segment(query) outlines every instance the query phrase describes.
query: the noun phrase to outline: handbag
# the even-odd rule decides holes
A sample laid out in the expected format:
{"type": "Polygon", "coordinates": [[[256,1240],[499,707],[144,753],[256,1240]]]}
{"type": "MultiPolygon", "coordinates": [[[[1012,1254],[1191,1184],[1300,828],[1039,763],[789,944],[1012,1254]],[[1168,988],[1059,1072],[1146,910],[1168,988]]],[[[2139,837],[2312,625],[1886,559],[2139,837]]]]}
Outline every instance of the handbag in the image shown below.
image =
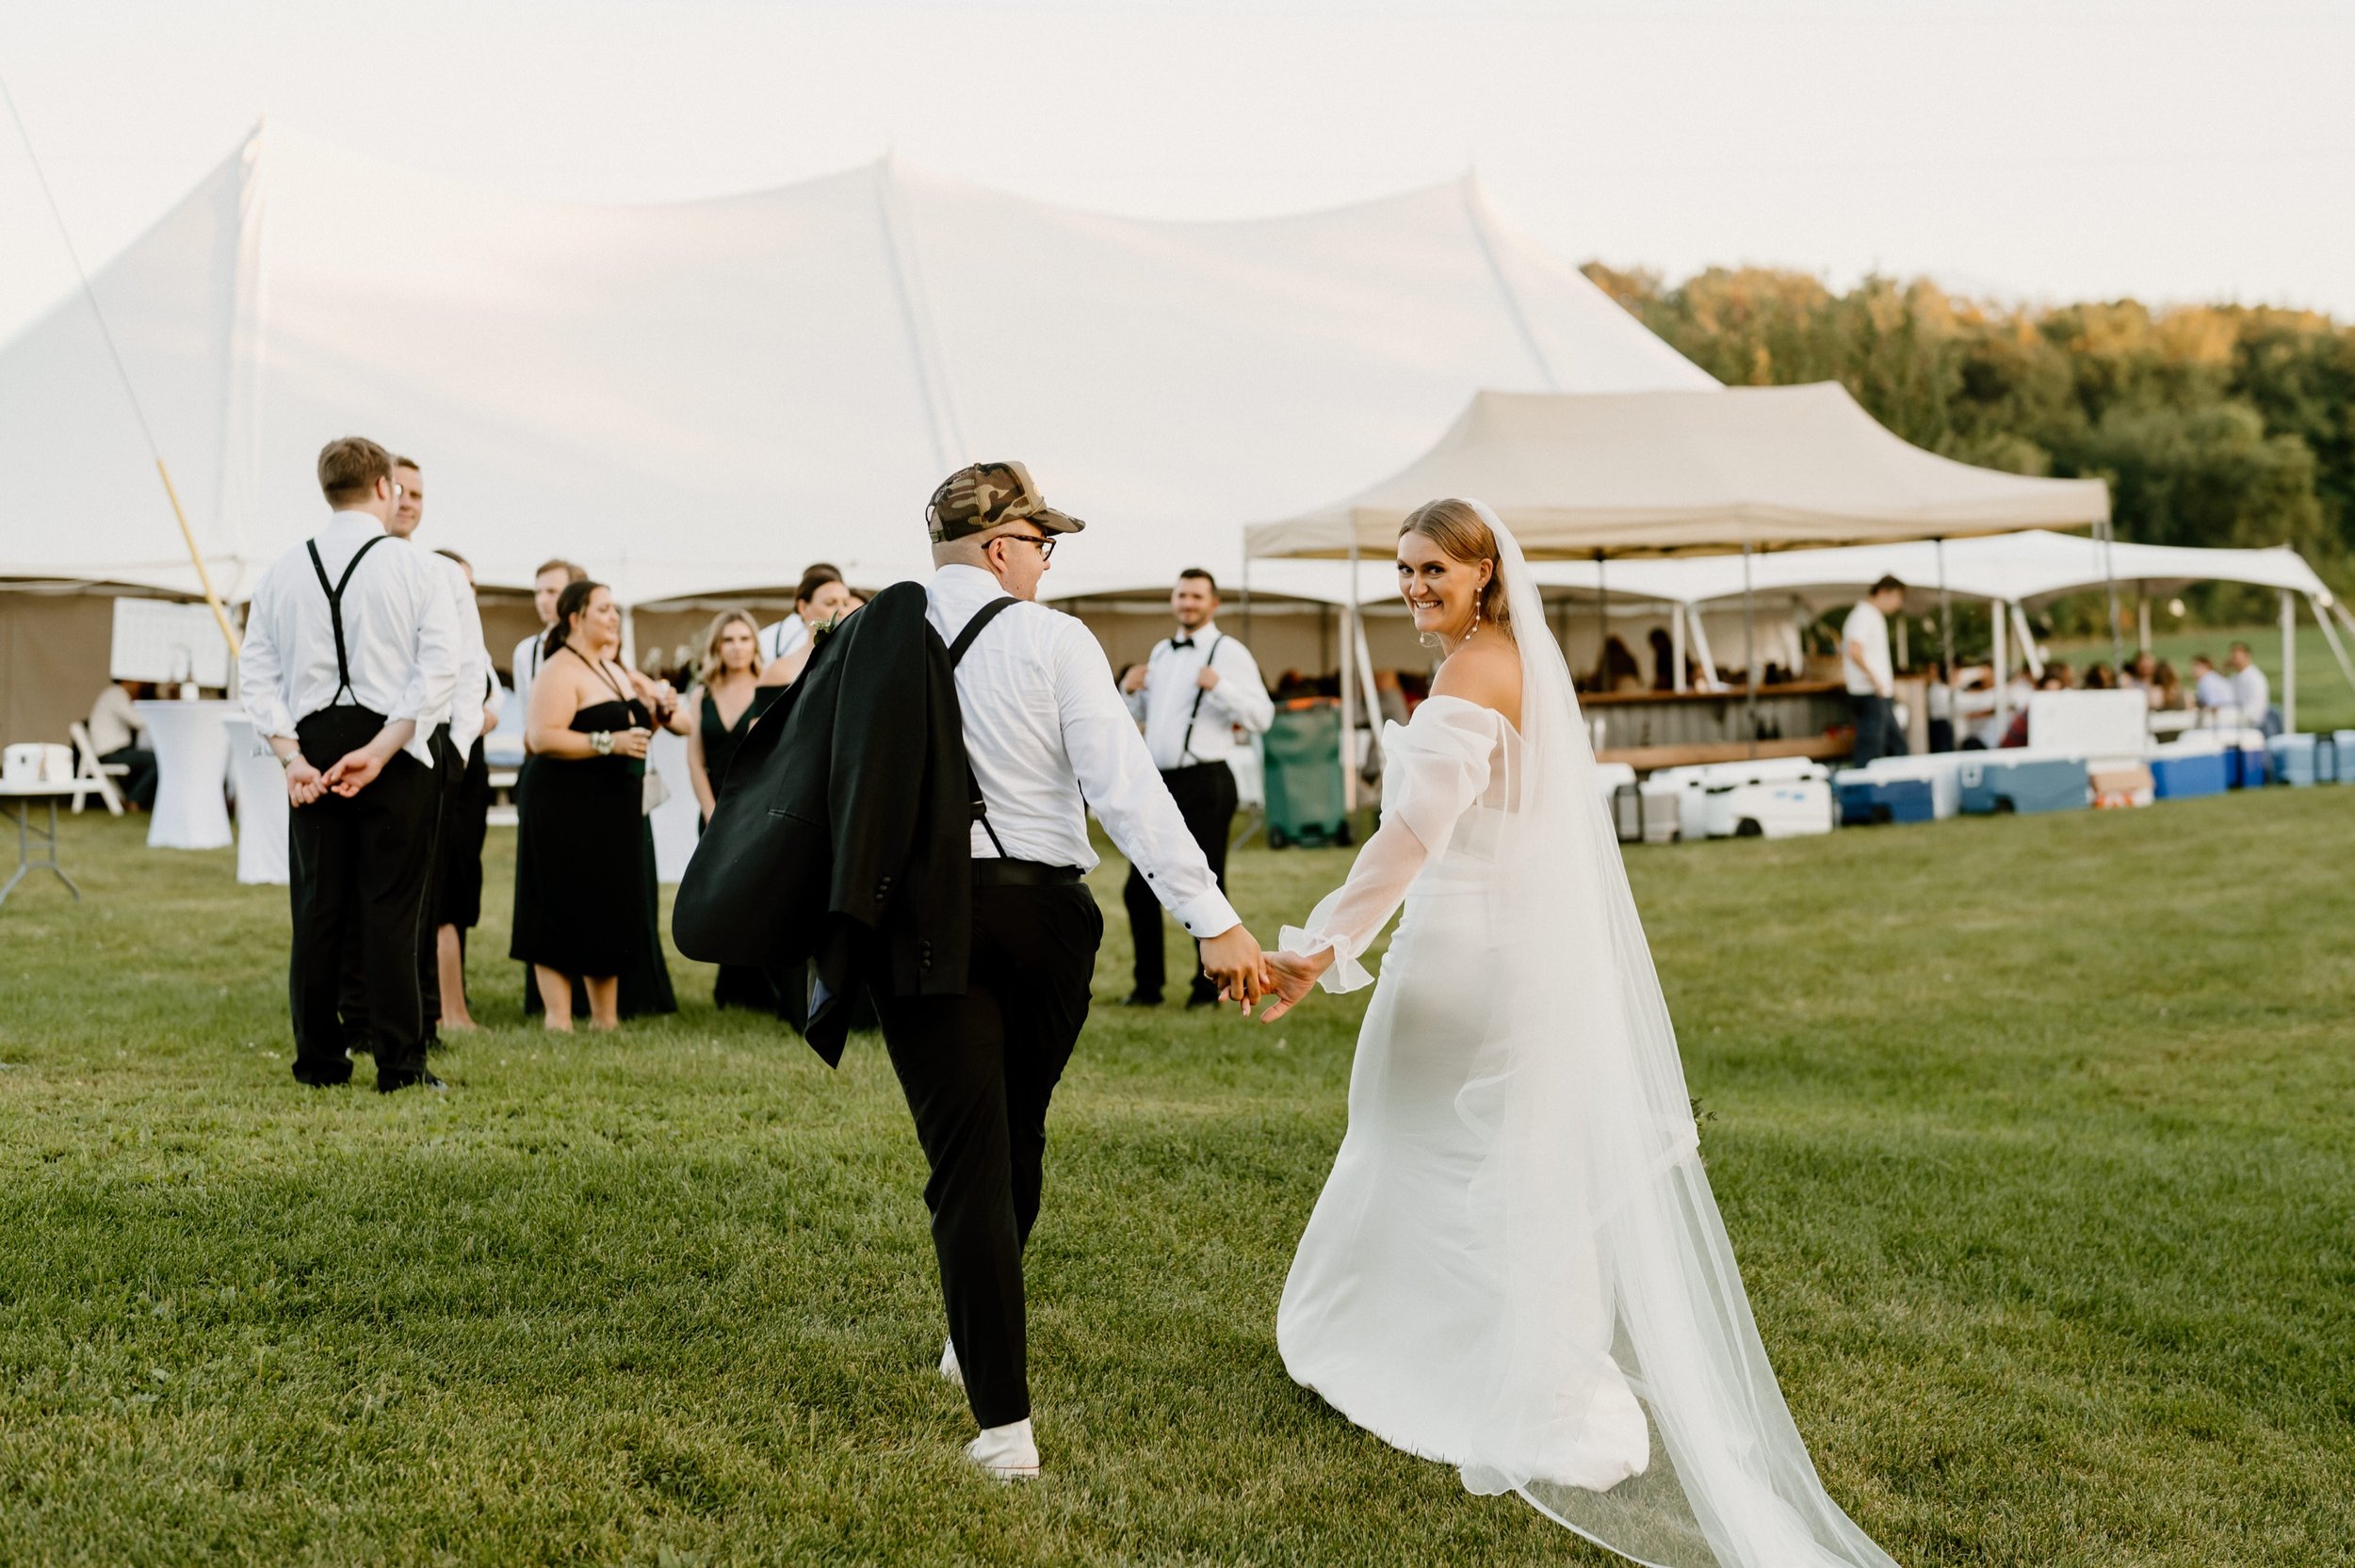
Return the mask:
{"type": "Polygon", "coordinates": [[[670,799],[671,791],[664,777],[658,768],[648,765],[643,772],[642,784],[642,816],[651,816],[670,799]]]}

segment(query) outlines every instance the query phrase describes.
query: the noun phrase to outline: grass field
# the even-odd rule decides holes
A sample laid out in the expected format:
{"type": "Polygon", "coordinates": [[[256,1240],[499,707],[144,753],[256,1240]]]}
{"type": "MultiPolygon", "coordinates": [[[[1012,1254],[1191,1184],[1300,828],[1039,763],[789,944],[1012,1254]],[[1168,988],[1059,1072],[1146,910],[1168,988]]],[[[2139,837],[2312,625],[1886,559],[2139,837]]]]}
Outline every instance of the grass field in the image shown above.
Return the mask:
{"type": "MultiPolygon", "coordinates": [[[[1097,1012],[1056,1103],[1046,1214],[1032,1248],[1034,1385],[1048,1479],[1004,1491],[961,1472],[962,1398],[931,1373],[942,1334],[913,1137],[879,1046],[861,1040],[835,1074],[770,1024],[708,1010],[708,971],[678,965],[685,1014],[608,1037],[556,1041],[522,1027],[502,907],[477,940],[473,986],[493,1028],[437,1058],[447,1095],[300,1091],[287,1076],[284,891],[236,887],[230,855],[146,852],[139,821],[74,820],[64,849],[88,896],[31,882],[0,912],[0,1562],[1025,1562],[1418,1564],[1607,1560],[1514,1499],[1469,1496],[1451,1471],[1384,1448],[1287,1381],[1272,1342],[1283,1271],[1339,1139],[1358,996],[1317,999],[1271,1030],[1196,1014],[1097,1012]]],[[[2315,789],[2103,813],[1636,850],[1630,862],[1707,1123],[1703,1146],[1766,1342],[1829,1491],[1906,1565],[2316,1564],[2347,1561],[2355,1531],[2355,1084],[2353,790],[2315,789]]],[[[1337,853],[1240,854],[1237,899],[1264,933],[1341,874],[1337,853]]],[[[1105,1005],[1125,989],[1114,867],[1096,882],[1113,921],[1095,989],[1105,1005]]],[[[491,886],[505,886],[512,835],[495,832],[491,886]]]]}

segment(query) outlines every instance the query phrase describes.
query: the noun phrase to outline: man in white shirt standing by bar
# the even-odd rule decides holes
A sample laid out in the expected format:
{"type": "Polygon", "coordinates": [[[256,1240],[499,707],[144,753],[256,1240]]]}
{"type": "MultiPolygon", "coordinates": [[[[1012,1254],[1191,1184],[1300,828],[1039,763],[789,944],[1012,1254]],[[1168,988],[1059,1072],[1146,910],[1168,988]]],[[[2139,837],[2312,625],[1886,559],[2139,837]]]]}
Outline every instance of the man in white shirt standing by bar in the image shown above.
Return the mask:
{"type": "Polygon", "coordinates": [[[1879,756],[1906,756],[1909,748],[1895,717],[1892,662],[1887,619],[1903,608],[1906,590],[1895,576],[1883,575],[1847,615],[1841,633],[1843,678],[1854,720],[1855,737],[1850,766],[1860,768],[1879,756]]]}
{"type": "Polygon", "coordinates": [[[348,1082],[352,1072],[338,1007],[338,974],[348,929],[358,929],[368,1027],[380,1091],[438,1083],[427,1070],[420,951],[428,936],[423,902],[438,793],[432,759],[421,720],[449,708],[462,655],[457,618],[438,567],[410,542],[385,532],[399,498],[388,451],[363,437],[329,443],[318,459],[318,480],[333,513],[318,535],[281,556],[262,575],[252,599],[239,668],[244,707],[284,768],[290,804],[291,1006],[297,1080],[321,1088],[348,1082]]]}
{"type": "Polygon", "coordinates": [[[951,1336],[940,1371],[963,1384],[982,1432],[966,1448],[967,1461],[1002,1480],[1035,1477],[1040,1461],[1031,1423],[1022,1253],[1040,1207],[1048,1104],[1085,1022],[1102,918],[1083,877],[1096,863],[1084,819],[1090,810],[1190,932],[1201,939],[1208,972],[1241,998],[1256,994],[1260,957],[1187,830],[1119,696],[1102,648],[1080,621],[1034,603],[1054,547],[1085,525],[1048,505],[1020,463],[972,464],[942,482],[926,509],[935,571],[928,586],[928,621],[949,646],[967,759],[980,800],[970,836],[974,881],[968,989],[954,995],[899,995],[889,984],[869,987],[931,1172],[925,1190],[951,1336]]]}
{"type": "MultiPolygon", "coordinates": [[[[1273,720],[1273,703],[1253,655],[1242,642],[1222,633],[1214,622],[1220,600],[1214,575],[1198,566],[1181,573],[1171,595],[1177,632],[1153,647],[1146,663],[1129,671],[1122,685],[1130,711],[1143,724],[1148,752],[1222,889],[1239,786],[1229,760],[1236,749],[1235,733],[1264,734],[1273,720]]],[[[1123,894],[1133,934],[1134,985],[1126,1006],[1153,1006],[1161,1003],[1166,976],[1161,906],[1147,880],[1133,865],[1123,894]]],[[[1213,1005],[1219,997],[1197,960],[1187,1006],[1213,1005]]]]}

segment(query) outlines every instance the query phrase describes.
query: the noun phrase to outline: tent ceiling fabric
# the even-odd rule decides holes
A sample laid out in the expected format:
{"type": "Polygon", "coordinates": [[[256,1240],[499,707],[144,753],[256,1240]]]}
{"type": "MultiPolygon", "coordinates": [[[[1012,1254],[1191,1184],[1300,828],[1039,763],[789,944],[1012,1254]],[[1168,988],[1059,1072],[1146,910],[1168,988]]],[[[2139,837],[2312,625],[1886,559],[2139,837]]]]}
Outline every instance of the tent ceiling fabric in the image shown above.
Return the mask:
{"type": "MultiPolygon", "coordinates": [[[[487,585],[521,585],[544,557],[572,556],[639,602],[791,580],[820,558],[871,585],[928,569],[920,507],[945,471],[974,458],[1021,458],[1055,502],[1093,525],[1060,554],[1049,586],[1064,593],[1161,580],[1195,562],[1232,576],[1244,519],[1284,514],[1406,461],[1481,386],[1586,392],[1715,386],[1569,267],[1498,218],[1470,178],[1329,212],[1225,224],[1148,222],[1064,210],[928,175],[893,161],[735,199],[634,207],[527,202],[370,161],[269,126],[254,137],[93,280],[216,577],[233,599],[321,517],[312,463],[325,440],[364,432],[422,461],[430,494],[426,537],[467,555],[487,585]]],[[[74,296],[0,350],[0,468],[8,489],[0,576],[85,577],[192,590],[174,525],[88,307],[74,296]]]]}
{"type": "Polygon", "coordinates": [[[1246,552],[1256,557],[1343,555],[1354,530],[1359,551],[1389,551],[1406,514],[1437,496],[1474,495],[1495,509],[1532,558],[1840,543],[1972,535],[2097,523],[2108,516],[2107,488],[2099,480],[2054,480],[1972,467],[1914,447],[1881,427],[1836,382],[1783,387],[1546,394],[1487,389],[1477,393],[1437,445],[1391,477],[1345,499],[1246,530],[1246,552]]]}

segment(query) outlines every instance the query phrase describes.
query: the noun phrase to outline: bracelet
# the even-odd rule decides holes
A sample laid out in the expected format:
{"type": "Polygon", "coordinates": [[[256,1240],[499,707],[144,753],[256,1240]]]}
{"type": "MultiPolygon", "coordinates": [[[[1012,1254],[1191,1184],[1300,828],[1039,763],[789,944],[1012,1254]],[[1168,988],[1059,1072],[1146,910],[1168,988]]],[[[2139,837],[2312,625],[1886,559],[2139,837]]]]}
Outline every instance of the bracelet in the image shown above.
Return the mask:
{"type": "Polygon", "coordinates": [[[593,732],[589,738],[595,753],[601,756],[609,755],[613,748],[613,737],[611,732],[593,732]]]}

